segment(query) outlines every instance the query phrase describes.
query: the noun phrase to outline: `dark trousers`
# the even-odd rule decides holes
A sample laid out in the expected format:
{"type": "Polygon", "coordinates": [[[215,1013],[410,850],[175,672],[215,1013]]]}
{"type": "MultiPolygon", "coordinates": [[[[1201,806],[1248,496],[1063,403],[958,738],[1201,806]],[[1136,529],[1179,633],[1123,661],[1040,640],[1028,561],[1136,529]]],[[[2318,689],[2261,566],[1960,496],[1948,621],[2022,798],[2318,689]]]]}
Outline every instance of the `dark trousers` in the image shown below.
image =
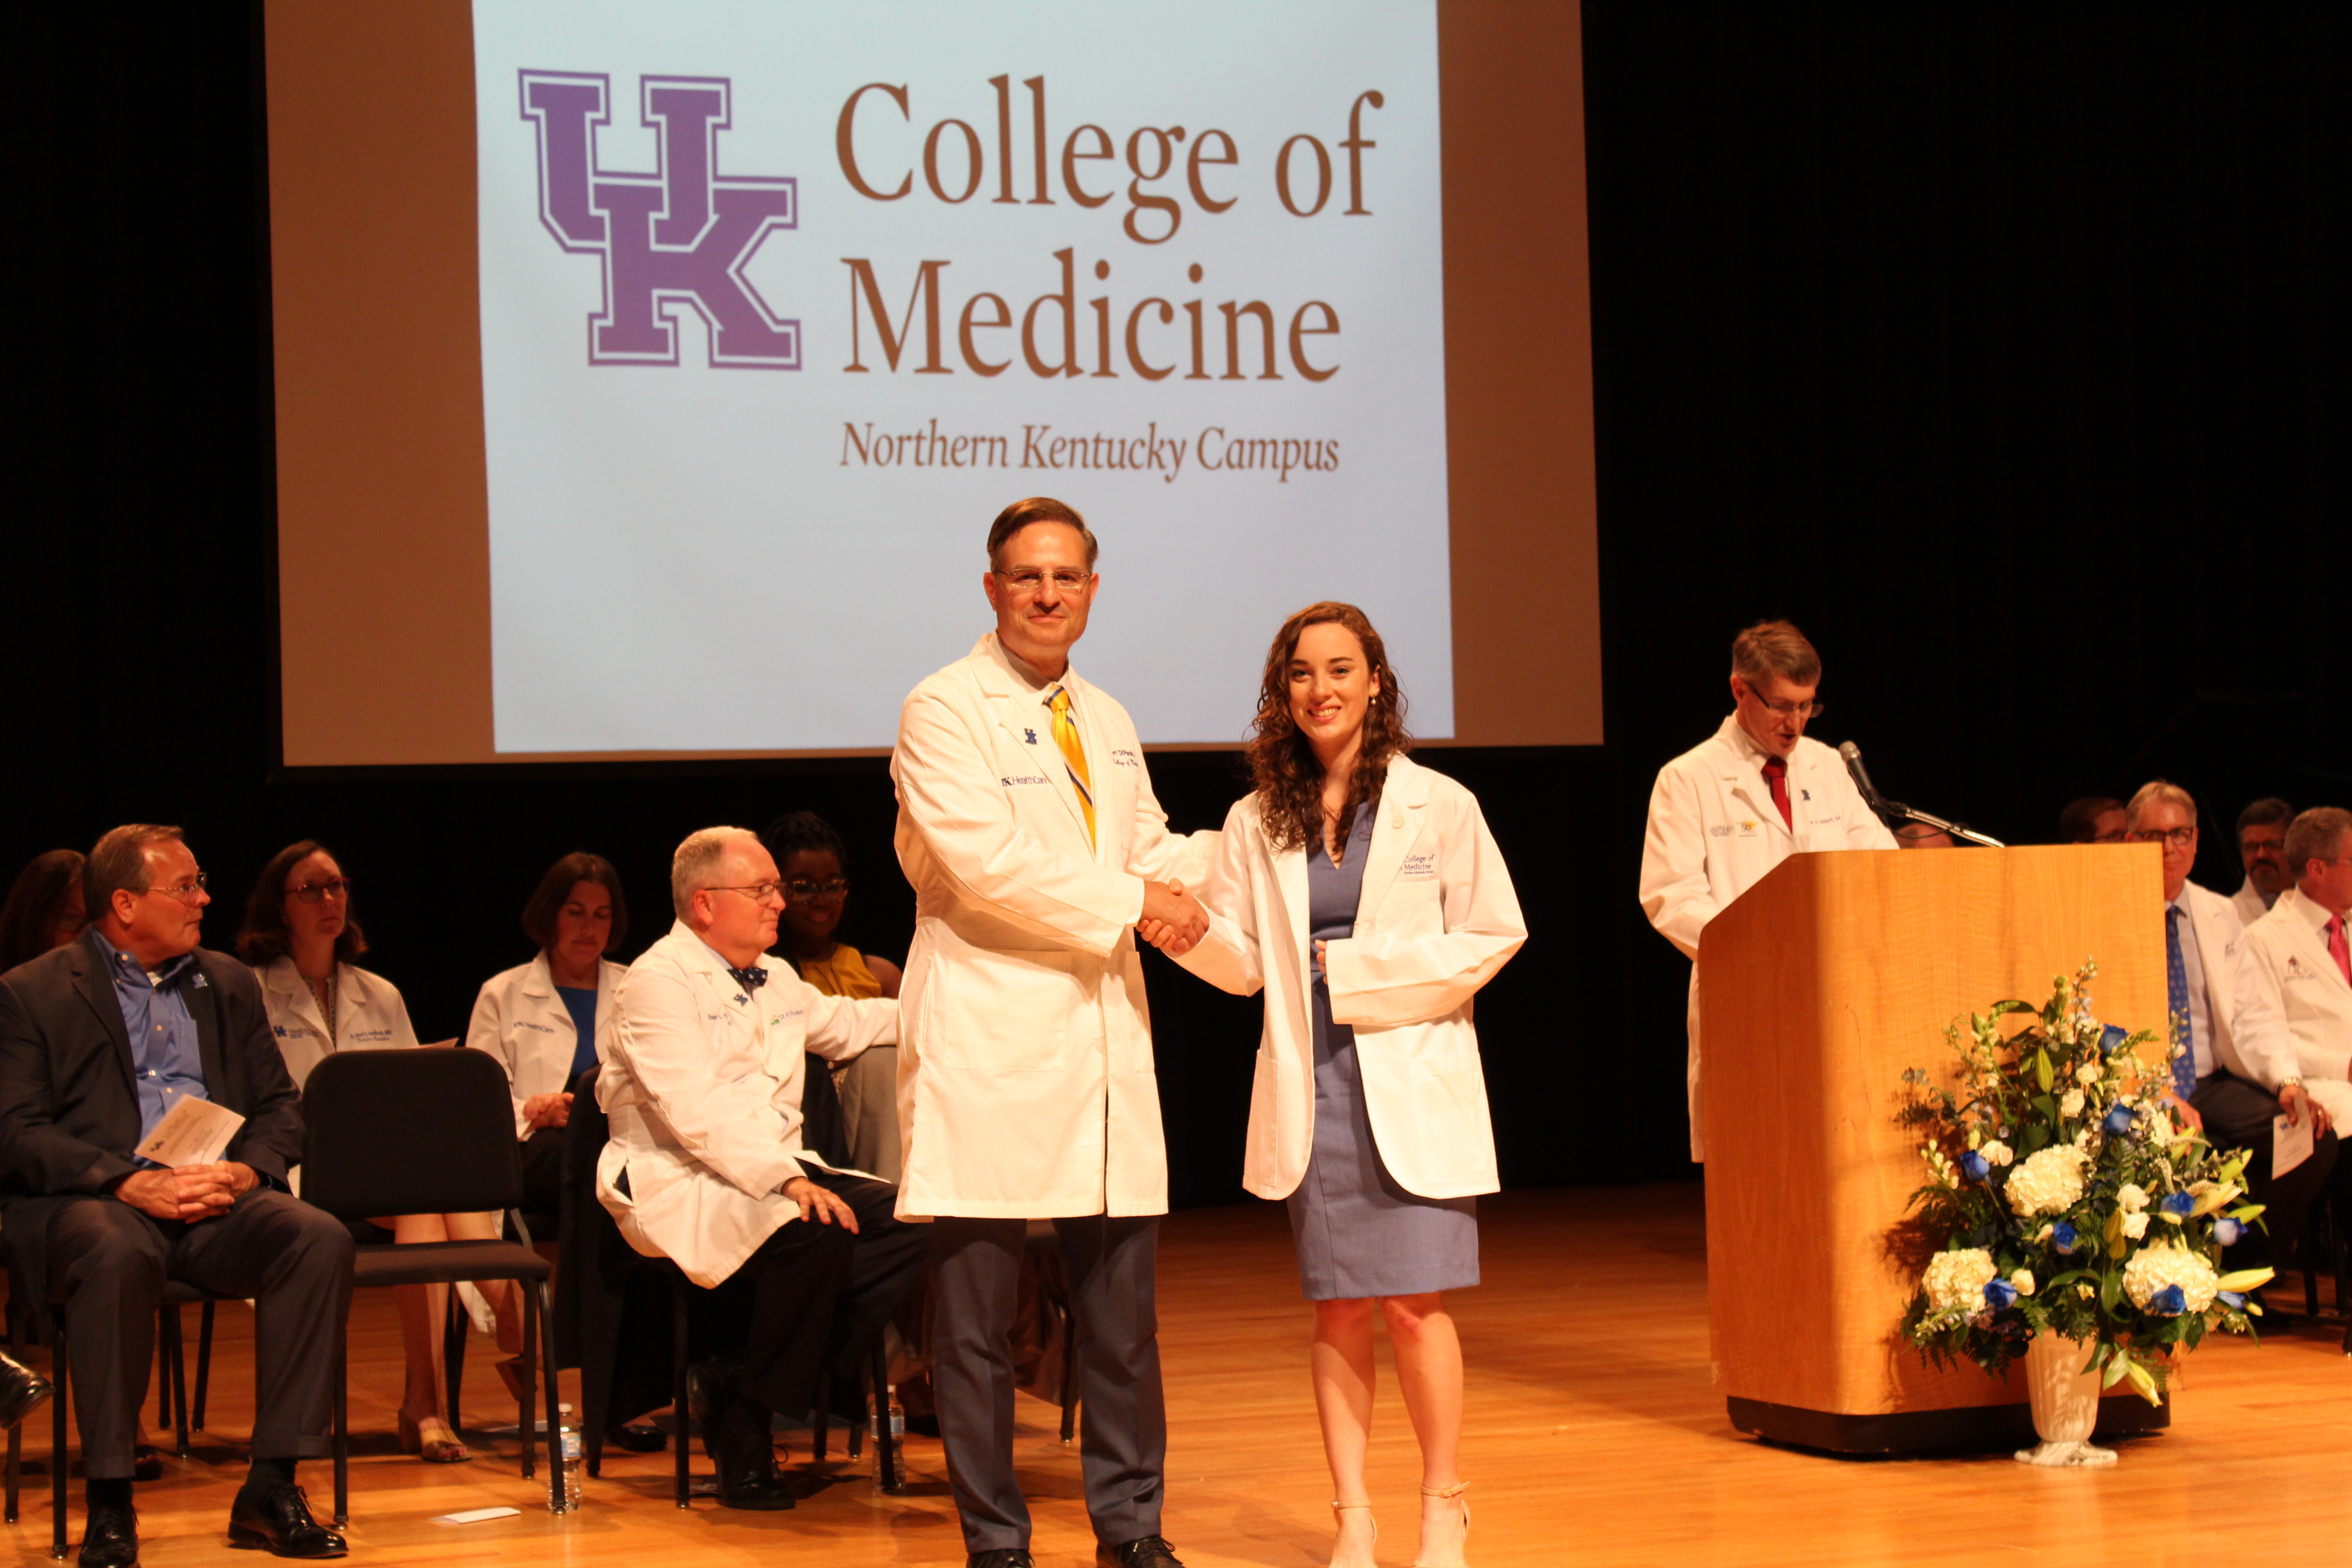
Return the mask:
{"type": "MultiPolygon", "coordinates": [[[[1087,1505],[1098,1540],[1110,1545],[1160,1532],[1167,1423],[1155,1325],[1156,1218],[1096,1216],[1055,1220],[1071,1299],[1083,1410],[1081,1452],[1087,1505]]],[[[1028,1547],[1032,1521],[1013,1464],[1014,1381],[1010,1339],[1027,1223],[1022,1219],[937,1218],[930,1226],[934,1309],[931,1376],[943,1441],[968,1553],[1028,1547]]]]}
{"type": "MultiPolygon", "coordinates": [[[[561,1213],[563,1129],[541,1127],[522,1141],[520,1152],[523,1172],[522,1209],[529,1214],[552,1215],[561,1213]]],[[[559,1238],[551,1234],[544,1237],[533,1236],[534,1242],[552,1242],[559,1238]]]]}
{"type": "Polygon", "coordinates": [[[2200,1080],[2189,1103],[2203,1120],[2206,1136],[2217,1150],[2245,1148],[2252,1154],[2246,1169],[2246,1184],[2252,1200],[2266,1205],[2263,1219],[2269,1241],[2266,1253],[2259,1244],[2240,1243],[2240,1250],[2284,1268],[2301,1247],[2310,1205],[2325,1188],[2338,1159],[2338,1140],[2333,1130],[2318,1138],[2311,1157],[2274,1182],[2271,1173],[2273,1135],[2271,1121],[2282,1112],[2276,1097],[2259,1085],[2221,1070],[2200,1080]]]}
{"type": "Polygon", "coordinates": [[[298,1458],[329,1454],[337,1349],[352,1289],[352,1242],[341,1223],[285,1194],[257,1188],[240,1196],[226,1215],[193,1224],[156,1219],[111,1196],[67,1200],[51,1215],[45,1245],[52,1288],[65,1294],[75,1409],[90,1479],[131,1477],[136,1419],[153,1363],[156,1316],[165,1280],[174,1279],[227,1296],[255,1299],[256,1410],[251,1452],[258,1458],[298,1458]]]}
{"type": "Polygon", "coordinates": [[[795,1416],[810,1411],[820,1370],[846,1370],[870,1347],[924,1266],[927,1242],[922,1229],[894,1218],[896,1189],[884,1183],[810,1168],[808,1177],[846,1202],[857,1217],[857,1232],[814,1218],[783,1225],[703,1301],[703,1335],[714,1353],[741,1362],[743,1394],[771,1411],[795,1416]]]}

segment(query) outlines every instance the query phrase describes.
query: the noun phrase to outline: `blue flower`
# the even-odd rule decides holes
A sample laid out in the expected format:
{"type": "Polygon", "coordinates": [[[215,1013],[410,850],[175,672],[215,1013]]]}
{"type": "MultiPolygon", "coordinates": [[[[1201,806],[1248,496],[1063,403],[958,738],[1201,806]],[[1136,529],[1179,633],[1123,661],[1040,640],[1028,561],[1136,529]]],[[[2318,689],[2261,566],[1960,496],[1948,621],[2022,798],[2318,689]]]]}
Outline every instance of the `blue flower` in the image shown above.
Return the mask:
{"type": "Polygon", "coordinates": [[[2147,1308],[2153,1314],[2160,1316],[2178,1316],[2187,1309],[2184,1289],[2177,1283],[2168,1287],[2151,1296],[2147,1308]]]}
{"type": "Polygon", "coordinates": [[[2126,1029],[2111,1024],[2103,1026],[2101,1032],[2100,1046],[2105,1054],[2111,1056],[2126,1042],[2129,1037],[2126,1029]]]}
{"type": "Polygon", "coordinates": [[[2195,1201],[2191,1194],[2184,1192],[2177,1192],[2167,1195],[2160,1200],[2159,1207],[2164,1212],[2184,1219],[2188,1217],[2195,1206],[2195,1201]]]}
{"type": "Polygon", "coordinates": [[[2078,1234],[2070,1222],[2061,1221],[2053,1225],[2051,1238],[2057,1251],[2063,1255],[2071,1255],[2078,1244],[2078,1234]]]}
{"type": "Polygon", "coordinates": [[[2214,1239],[2220,1245],[2225,1247],[2236,1244],[2243,1235],[2245,1227],[2242,1222],[2226,1216],[2217,1217],[2214,1223],[2214,1239]]]}
{"type": "Polygon", "coordinates": [[[1963,1172],[1969,1179],[1979,1182],[1989,1181],[1990,1168],[1988,1161],[1979,1152],[1972,1150],[1964,1153],[1959,1163],[1963,1172]]]}
{"type": "Polygon", "coordinates": [[[2243,1293],[2228,1290],[2221,1290],[2217,1293],[2217,1299],[2225,1306],[2233,1310],[2243,1309],[2248,1299],[2243,1293]]]}
{"type": "Polygon", "coordinates": [[[2135,1121],[2135,1110],[2130,1105],[2119,1100],[2107,1112],[2103,1122],[2103,1129],[2110,1136],[2120,1137],[2130,1131],[2135,1121]]]}
{"type": "Polygon", "coordinates": [[[2013,1305],[2018,1296],[2016,1289],[2006,1280],[1996,1279],[1987,1283],[1982,1291],[1989,1309],[1995,1311],[2003,1310],[2013,1305]]]}

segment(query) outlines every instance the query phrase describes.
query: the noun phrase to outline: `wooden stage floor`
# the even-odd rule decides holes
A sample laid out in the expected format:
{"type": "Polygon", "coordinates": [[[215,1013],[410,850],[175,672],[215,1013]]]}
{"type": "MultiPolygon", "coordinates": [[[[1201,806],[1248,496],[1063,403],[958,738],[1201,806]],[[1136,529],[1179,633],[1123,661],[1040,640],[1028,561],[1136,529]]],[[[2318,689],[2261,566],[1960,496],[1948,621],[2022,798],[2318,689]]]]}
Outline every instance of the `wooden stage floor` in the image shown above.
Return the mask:
{"type": "MultiPolygon", "coordinates": [[[[1465,1465],[1475,1512],[1469,1560],[1482,1568],[1559,1563],[1968,1565],[2032,1561],[2149,1565],[2274,1558],[2322,1563],[2352,1557],[2352,1372],[2336,1318],[2255,1344],[2217,1338],[2189,1362],[2170,1432],[2125,1445],[2119,1466],[2094,1473],[2034,1471],[2000,1458],[1856,1462],[1775,1448],[1733,1433],[1709,1382],[1700,1189],[1694,1185],[1511,1194],[1484,1205],[1485,1287],[1454,1299],[1470,1373],[1465,1465]]],[[[877,1496],[867,1462],[835,1461],[793,1513],[730,1514],[706,1500],[682,1514],[667,1500],[667,1457],[611,1457],[579,1515],[555,1518],[516,1472],[514,1443],[478,1442],[472,1464],[429,1468],[394,1453],[390,1432],[400,1375],[390,1297],[372,1292],[354,1307],[352,1410],[365,1449],[354,1461],[352,1563],[608,1564],[646,1568],[807,1562],[835,1568],[962,1562],[938,1442],[910,1438],[906,1495],[877,1496]],[[501,1504],[522,1515],[467,1527],[433,1523],[433,1516],[501,1504]]],[[[1173,1215],[1162,1230],[1160,1307],[1171,1435],[1167,1531],[1191,1567],[1321,1568],[1329,1498],[1305,1372],[1306,1321],[1280,1206],[1255,1204],[1173,1215]]],[[[223,1311],[211,1433],[139,1494],[145,1562],[156,1568],[258,1559],[226,1550],[222,1532],[250,1418],[250,1315],[223,1311]]],[[[1055,1409],[1024,1396],[1018,1451],[1043,1566],[1092,1563],[1076,1452],[1058,1444],[1055,1409]]],[[[1392,1383],[1383,1382],[1372,1453],[1383,1564],[1412,1560],[1418,1459],[1392,1383]]],[[[46,1476],[35,1475],[9,1543],[20,1563],[46,1562],[49,1526],[46,1476]]],[[[475,1420],[489,1416],[488,1345],[478,1339],[468,1384],[475,1420]]],[[[47,1410],[27,1424],[27,1458],[46,1459],[47,1410]]],[[[323,1510],[331,1478],[323,1462],[302,1477],[323,1510]]]]}

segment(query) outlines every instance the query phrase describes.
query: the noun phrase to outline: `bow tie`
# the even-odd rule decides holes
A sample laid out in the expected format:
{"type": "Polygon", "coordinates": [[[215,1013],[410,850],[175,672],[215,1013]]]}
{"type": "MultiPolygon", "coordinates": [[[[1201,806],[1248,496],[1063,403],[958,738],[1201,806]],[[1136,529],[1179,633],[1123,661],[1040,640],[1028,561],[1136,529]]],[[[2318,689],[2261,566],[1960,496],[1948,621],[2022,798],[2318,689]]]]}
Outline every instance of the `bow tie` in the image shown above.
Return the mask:
{"type": "Polygon", "coordinates": [[[730,968],[728,972],[747,993],[753,993],[764,984],[768,977],[768,972],[764,967],[754,965],[741,968],[730,968]]]}

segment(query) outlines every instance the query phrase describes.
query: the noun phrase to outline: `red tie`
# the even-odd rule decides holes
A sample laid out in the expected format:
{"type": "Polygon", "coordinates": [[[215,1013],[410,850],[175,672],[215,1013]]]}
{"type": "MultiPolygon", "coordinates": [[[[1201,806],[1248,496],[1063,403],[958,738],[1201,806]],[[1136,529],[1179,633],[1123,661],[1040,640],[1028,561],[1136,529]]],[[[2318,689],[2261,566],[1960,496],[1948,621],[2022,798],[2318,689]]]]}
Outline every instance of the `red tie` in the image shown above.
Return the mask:
{"type": "Polygon", "coordinates": [[[2328,936],[2328,952],[2348,984],[2352,984],[2352,945],[2347,945],[2346,921],[2341,915],[2331,918],[2326,927],[2328,936]]]}
{"type": "MultiPolygon", "coordinates": [[[[1784,759],[1771,756],[1763,763],[1762,771],[1769,784],[1774,803],[1784,821],[1784,825],[1793,830],[1792,814],[1786,785],[1787,764],[1784,759]]],[[[2340,946],[2340,932],[2337,940],[2340,946]]]]}

